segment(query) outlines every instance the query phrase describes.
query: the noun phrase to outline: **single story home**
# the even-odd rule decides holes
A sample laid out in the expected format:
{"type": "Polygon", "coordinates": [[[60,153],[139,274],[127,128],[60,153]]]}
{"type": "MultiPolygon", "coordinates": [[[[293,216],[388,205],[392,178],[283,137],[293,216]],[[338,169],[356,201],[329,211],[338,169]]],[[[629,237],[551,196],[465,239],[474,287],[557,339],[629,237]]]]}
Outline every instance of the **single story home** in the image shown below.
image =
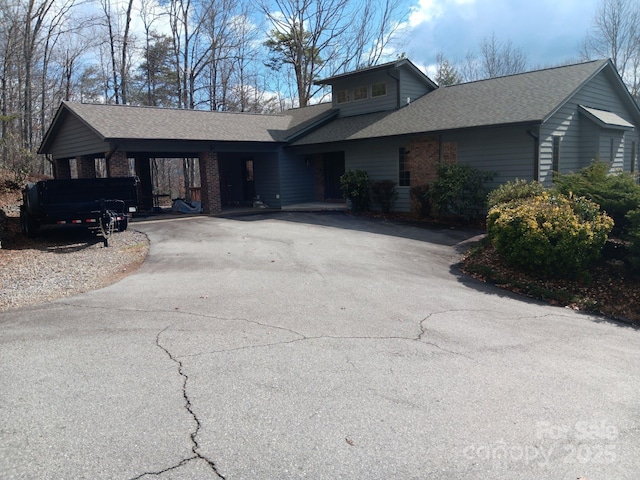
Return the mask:
{"type": "Polygon", "coordinates": [[[638,146],[640,142],[640,110],[610,60],[600,60],[443,87],[439,87],[408,60],[404,59],[324,79],[315,83],[331,87],[332,102],[267,115],[62,102],[38,152],[53,156],[57,178],[70,178],[70,160],[75,160],[79,177],[95,177],[95,158],[106,158],[108,176],[129,176],[131,159],[135,160],[135,172],[141,178],[144,199],[151,200],[150,158],[198,158],[204,213],[218,213],[223,205],[251,202],[257,194],[268,206],[278,208],[293,204],[340,199],[339,177],[347,170],[365,169],[373,180],[394,180],[399,194],[396,210],[407,211],[411,209],[410,187],[423,185],[435,177],[438,163],[456,162],[499,173],[496,182],[501,183],[517,178],[552,183],[552,172],[573,172],[589,164],[596,157],[611,163],[612,170],[638,172],[638,146]]]}

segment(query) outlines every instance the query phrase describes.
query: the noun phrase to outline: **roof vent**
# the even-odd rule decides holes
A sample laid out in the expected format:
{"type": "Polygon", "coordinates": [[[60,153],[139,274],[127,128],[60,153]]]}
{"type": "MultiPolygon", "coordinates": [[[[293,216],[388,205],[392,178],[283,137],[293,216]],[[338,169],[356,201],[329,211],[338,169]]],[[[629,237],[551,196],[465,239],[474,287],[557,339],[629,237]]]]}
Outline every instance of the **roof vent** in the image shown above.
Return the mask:
{"type": "Polygon", "coordinates": [[[406,105],[407,104],[408,106],[411,102],[411,97],[407,97],[406,105]]]}

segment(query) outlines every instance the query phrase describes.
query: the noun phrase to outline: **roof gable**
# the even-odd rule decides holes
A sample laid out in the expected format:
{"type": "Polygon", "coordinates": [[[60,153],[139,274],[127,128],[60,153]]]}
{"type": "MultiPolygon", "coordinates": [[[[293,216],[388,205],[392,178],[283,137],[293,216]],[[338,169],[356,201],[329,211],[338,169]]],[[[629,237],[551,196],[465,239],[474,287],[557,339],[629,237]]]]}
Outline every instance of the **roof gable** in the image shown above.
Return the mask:
{"type": "Polygon", "coordinates": [[[100,142],[111,142],[123,140],[182,141],[251,142],[281,143],[295,133],[308,129],[330,115],[331,104],[322,104],[271,115],[147,107],[63,102],[60,106],[41,144],[40,153],[49,153],[56,139],[69,123],[71,118],[83,125],[100,142]]]}
{"type": "Polygon", "coordinates": [[[333,85],[342,81],[356,77],[373,74],[387,70],[401,70],[417,78],[431,89],[437,88],[437,84],[433,81],[414,64],[408,58],[360,69],[354,71],[336,75],[323,79],[314,82],[315,85],[333,85]]]}
{"type": "MultiPolygon", "coordinates": [[[[609,64],[607,59],[472,82],[439,88],[427,94],[401,109],[389,113],[380,118],[371,114],[359,120],[361,127],[357,132],[345,126],[335,128],[323,127],[298,141],[297,145],[419,133],[437,132],[503,125],[526,124],[541,124],[554,113],[586,83],[609,64]]],[[[335,120],[345,122],[354,118],[335,120]]]]}

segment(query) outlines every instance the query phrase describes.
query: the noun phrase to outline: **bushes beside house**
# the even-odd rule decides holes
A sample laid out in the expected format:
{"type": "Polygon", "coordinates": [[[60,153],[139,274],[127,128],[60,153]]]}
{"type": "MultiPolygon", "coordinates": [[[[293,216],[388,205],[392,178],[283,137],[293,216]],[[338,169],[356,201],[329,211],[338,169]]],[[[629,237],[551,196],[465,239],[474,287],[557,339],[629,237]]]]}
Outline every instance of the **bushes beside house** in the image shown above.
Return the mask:
{"type": "Polygon", "coordinates": [[[576,276],[600,256],[612,230],[619,240],[616,245],[620,257],[632,271],[640,272],[640,187],[631,175],[623,173],[608,174],[609,165],[598,161],[577,173],[557,176],[554,189],[546,189],[538,183],[519,180],[502,185],[488,195],[489,213],[487,217],[487,228],[488,238],[496,249],[510,264],[526,270],[533,270],[556,276],[576,276]]]}
{"type": "Polygon", "coordinates": [[[555,276],[572,276],[583,270],[590,262],[597,260],[613,226],[613,220],[599,209],[598,205],[582,197],[570,197],[559,193],[546,191],[535,195],[500,203],[492,207],[487,218],[487,233],[497,252],[503,255],[510,264],[529,271],[534,271],[555,276]]]}
{"type": "Polygon", "coordinates": [[[474,220],[483,217],[486,212],[486,199],[488,191],[486,184],[492,180],[497,175],[495,173],[477,169],[463,164],[444,164],[437,167],[437,178],[425,185],[413,187],[411,191],[412,198],[419,207],[421,216],[428,216],[432,215],[459,218],[466,221],[474,220]]]}
{"type": "Polygon", "coordinates": [[[369,210],[370,200],[370,186],[371,182],[368,174],[366,171],[358,170],[349,170],[340,177],[340,186],[345,199],[351,202],[351,207],[354,212],[363,212],[369,210]]]}
{"type": "Polygon", "coordinates": [[[398,194],[395,187],[396,183],[391,180],[384,180],[372,181],[366,172],[361,170],[351,170],[340,176],[341,189],[345,198],[351,202],[351,207],[354,212],[363,212],[368,210],[372,206],[378,207],[385,213],[389,213],[393,207],[398,197],[398,194]]]}

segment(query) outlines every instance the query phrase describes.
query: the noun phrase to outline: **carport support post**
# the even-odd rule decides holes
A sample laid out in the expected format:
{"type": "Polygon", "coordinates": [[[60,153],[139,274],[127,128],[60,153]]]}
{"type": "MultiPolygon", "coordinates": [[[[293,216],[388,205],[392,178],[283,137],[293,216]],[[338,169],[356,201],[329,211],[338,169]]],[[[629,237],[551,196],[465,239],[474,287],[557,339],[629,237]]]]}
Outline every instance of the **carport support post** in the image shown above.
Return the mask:
{"type": "Polygon", "coordinates": [[[76,156],[76,161],[78,173],[78,178],[96,178],[95,158],[88,156],[76,156]]]}
{"type": "Polygon", "coordinates": [[[221,207],[220,182],[218,163],[218,157],[216,152],[201,152],[199,155],[199,162],[201,182],[201,198],[203,209],[203,213],[210,214],[221,213],[221,207]]]}
{"type": "Polygon", "coordinates": [[[137,155],[135,158],[135,170],[136,174],[140,180],[139,189],[139,200],[143,210],[151,210],[153,207],[153,188],[151,168],[151,158],[147,155],[137,155]]]}
{"type": "Polygon", "coordinates": [[[55,159],[55,179],[71,179],[71,170],[70,166],[69,159],[55,159]]]}
{"type": "Polygon", "coordinates": [[[108,177],[126,177],[130,176],[130,172],[128,158],[127,153],[119,150],[117,150],[112,154],[107,163],[108,173],[108,177]]]}

